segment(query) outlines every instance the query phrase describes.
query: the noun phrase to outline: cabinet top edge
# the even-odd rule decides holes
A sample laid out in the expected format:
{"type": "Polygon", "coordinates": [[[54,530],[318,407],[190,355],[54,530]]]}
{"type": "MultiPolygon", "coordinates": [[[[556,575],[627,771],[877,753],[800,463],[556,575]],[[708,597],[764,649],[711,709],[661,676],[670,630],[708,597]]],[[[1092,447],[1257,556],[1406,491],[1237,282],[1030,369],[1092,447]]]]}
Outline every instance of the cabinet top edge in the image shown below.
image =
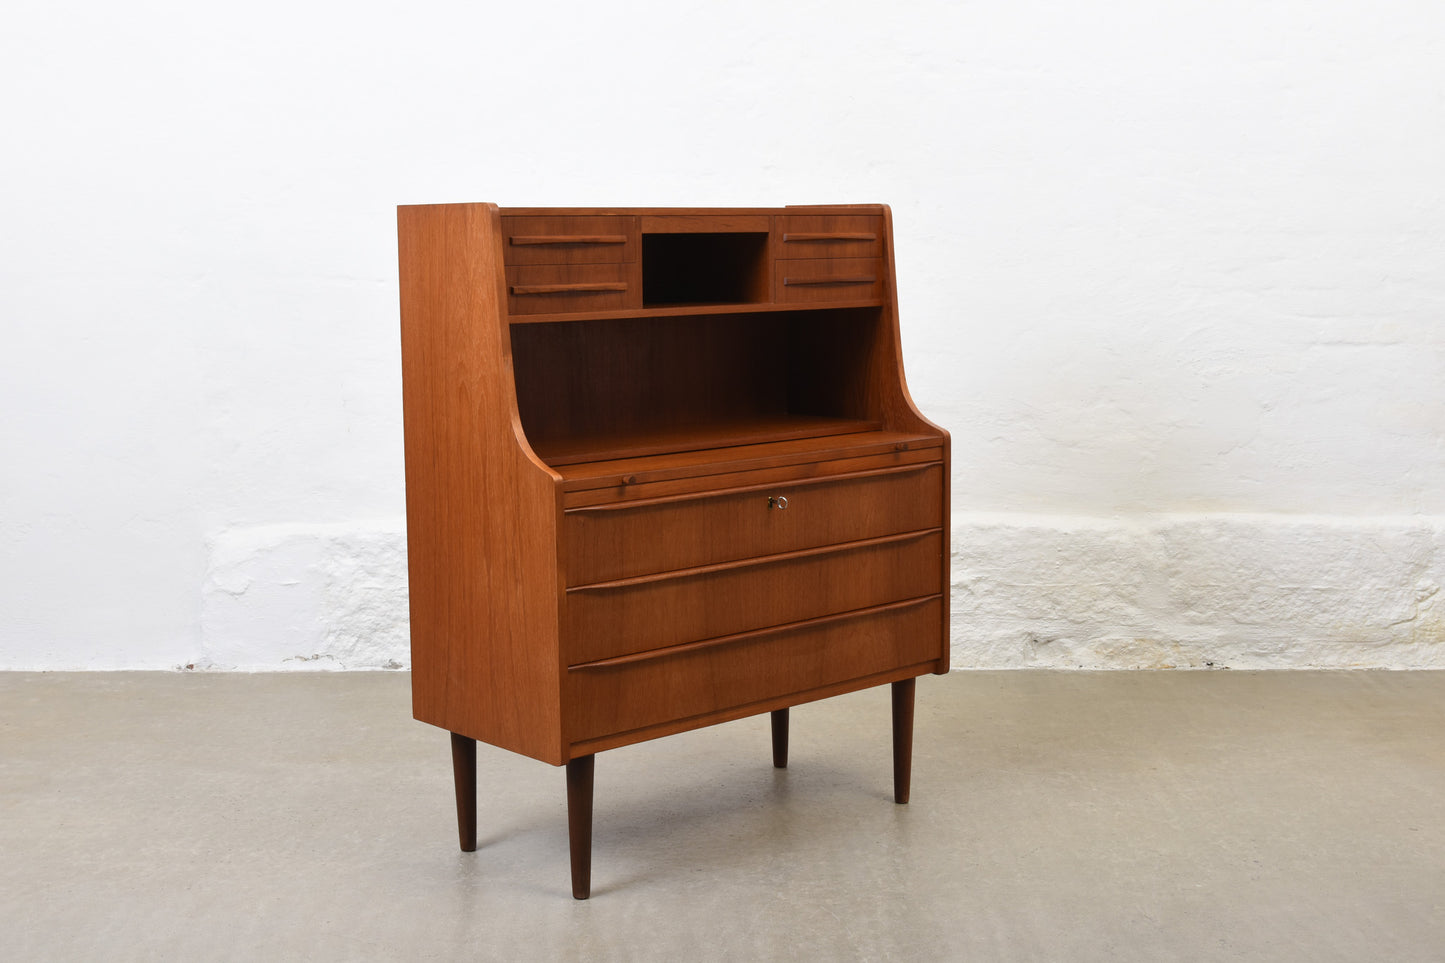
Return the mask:
{"type": "MultiPolygon", "coordinates": [[[[592,216],[601,215],[624,216],[649,215],[691,215],[708,216],[745,214],[758,215],[797,214],[839,215],[854,214],[881,214],[887,206],[882,204],[856,204],[852,205],[790,205],[778,207],[503,207],[499,209],[501,216],[592,216]]],[[[399,210],[416,208],[490,206],[482,203],[461,203],[457,204],[428,204],[398,205],[399,210]]]]}

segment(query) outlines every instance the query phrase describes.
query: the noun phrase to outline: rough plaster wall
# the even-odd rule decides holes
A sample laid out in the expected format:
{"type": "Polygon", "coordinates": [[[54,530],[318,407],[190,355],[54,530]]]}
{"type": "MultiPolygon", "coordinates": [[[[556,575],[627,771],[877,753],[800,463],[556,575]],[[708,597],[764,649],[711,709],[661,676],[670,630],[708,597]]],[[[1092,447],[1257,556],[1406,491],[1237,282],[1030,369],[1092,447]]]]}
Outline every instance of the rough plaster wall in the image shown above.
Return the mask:
{"type": "Polygon", "coordinates": [[[268,526],[225,531],[212,540],[202,611],[203,633],[198,653],[185,668],[399,668],[409,664],[405,533],[399,521],[388,524],[343,524],[320,526],[268,526]]]}
{"type": "Polygon", "coordinates": [[[394,210],[397,203],[486,199],[513,204],[754,204],[878,200],[894,205],[906,359],[914,398],[955,437],[955,665],[1435,665],[1438,534],[1445,516],[1445,70],[1445,6],[1431,2],[901,3],[416,4],[389,9],[258,2],[243,10],[171,3],[21,2],[0,30],[0,120],[10,135],[0,157],[0,456],[0,667],[373,666],[405,661],[394,210]]]}
{"type": "MultiPolygon", "coordinates": [[[[1100,518],[963,513],[953,518],[953,661],[960,668],[1244,668],[1355,667],[1445,668],[1445,610],[1437,598],[1445,577],[1445,522],[1419,518],[1353,520],[1321,516],[1163,515],[1120,521],[1100,518]]],[[[405,609],[405,532],[396,524],[266,527],[225,533],[213,543],[203,611],[204,643],[191,665],[200,668],[394,668],[408,663],[405,609]]]]}
{"type": "Polygon", "coordinates": [[[1119,520],[1001,514],[955,518],[952,613],[956,660],[978,667],[1199,668],[1379,667],[1445,668],[1445,611],[1436,598],[1445,575],[1445,524],[1439,518],[1343,519],[1338,517],[1261,515],[1166,515],[1119,520]]]}

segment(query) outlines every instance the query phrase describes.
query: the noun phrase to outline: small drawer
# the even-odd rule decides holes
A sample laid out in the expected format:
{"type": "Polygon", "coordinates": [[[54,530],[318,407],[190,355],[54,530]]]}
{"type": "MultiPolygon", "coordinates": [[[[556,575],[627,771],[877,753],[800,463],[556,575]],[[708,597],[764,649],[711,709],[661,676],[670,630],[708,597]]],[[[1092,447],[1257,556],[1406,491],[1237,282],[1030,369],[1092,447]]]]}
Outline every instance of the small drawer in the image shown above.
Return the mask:
{"type": "Polygon", "coordinates": [[[638,261],[638,218],[621,216],[513,216],[502,218],[504,265],[621,263],[638,261]]]}
{"type": "Polygon", "coordinates": [[[567,671],[568,740],[574,743],[719,712],[937,660],[943,653],[942,599],[932,597],[701,644],[690,648],[574,667],[567,671]]]}
{"type": "Polygon", "coordinates": [[[569,664],[598,660],[940,593],[942,589],[943,539],[938,529],[757,559],[567,589],[564,623],[564,657],[569,664]]]}
{"type": "Polygon", "coordinates": [[[505,269],[509,313],[513,316],[544,313],[558,313],[635,308],[641,304],[641,292],[639,264],[532,265],[512,266],[505,269]]]}
{"type": "Polygon", "coordinates": [[[777,242],[775,256],[780,259],[839,257],[844,258],[874,258],[882,256],[883,217],[876,215],[782,215],[777,218],[777,242]]]}
{"type": "Polygon", "coordinates": [[[564,510],[563,552],[567,586],[575,586],[941,527],[944,479],[942,466],[936,463],[882,469],[821,479],[571,508],[564,510]]]}
{"type": "Polygon", "coordinates": [[[882,298],[884,268],[882,259],[850,258],[820,258],[812,259],[778,260],[775,265],[776,288],[775,301],[779,303],[803,303],[839,301],[877,300],[882,298]]]}

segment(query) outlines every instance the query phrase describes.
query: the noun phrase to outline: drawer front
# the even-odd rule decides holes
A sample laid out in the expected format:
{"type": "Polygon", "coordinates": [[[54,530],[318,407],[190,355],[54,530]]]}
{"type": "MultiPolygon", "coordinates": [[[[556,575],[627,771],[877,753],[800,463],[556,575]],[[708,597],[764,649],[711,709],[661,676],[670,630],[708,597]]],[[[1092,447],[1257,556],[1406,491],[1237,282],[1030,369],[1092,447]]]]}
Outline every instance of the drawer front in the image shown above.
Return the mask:
{"type": "Polygon", "coordinates": [[[876,258],[882,256],[883,217],[876,215],[784,215],[777,218],[777,240],[776,257],[785,259],[804,258],[876,258]]]}
{"type": "Polygon", "coordinates": [[[938,597],[881,608],[670,653],[623,662],[574,668],[567,672],[570,741],[575,742],[704,715],[939,659],[942,647],[942,604],[938,597]]]}
{"type": "Polygon", "coordinates": [[[641,294],[638,265],[634,264],[527,265],[510,267],[505,269],[509,313],[514,315],[624,309],[640,306],[641,294]]]}
{"type": "Polygon", "coordinates": [[[805,303],[835,301],[876,300],[882,298],[884,269],[882,259],[850,258],[822,258],[818,259],[778,260],[775,266],[775,300],[779,303],[805,303]]]}
{"type": "Polygon", "coordinates": [[[569,509],[564,512],[564,553],[567,585],[574,586],[941,527],[944,479],[942,466],[936,463],[807,481],[569,509]]]}
{"type": "Polygon", "coordinates": [[[778,625],[942,592],[942,533],[935,531],[842,545],[766,559],[644,577],[567,590],[563,653],[568,664],[576,664],[778,625]]]}
{"type": "Polygon", "coordinates": [[[637,218],[621,216],[571,216],[535,217],[502,217],[504,265],[617,263],[637,261],[639,248],[637,218]]]}

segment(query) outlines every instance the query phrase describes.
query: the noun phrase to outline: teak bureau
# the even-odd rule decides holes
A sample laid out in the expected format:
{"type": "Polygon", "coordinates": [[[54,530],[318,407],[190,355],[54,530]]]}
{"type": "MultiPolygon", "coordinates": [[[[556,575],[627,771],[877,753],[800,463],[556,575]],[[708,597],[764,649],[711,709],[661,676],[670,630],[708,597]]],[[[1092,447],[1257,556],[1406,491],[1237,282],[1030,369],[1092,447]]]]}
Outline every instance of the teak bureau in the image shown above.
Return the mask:
{"type": "Polygon", "coordinates": [[[451,731],[461,848],[476,848],[475,740],[566,767],[573,894],[589,895],[593,760],[599,751],[763,712],[771,712],[774,765],[786,766],[789,706],[891,682],[895,799],[908,802],[915,677],[947,671],[949,437],[913,407],[902,374],[890,211],[882,205],[740,209],[509,209],[480,203],[400,207],[398,217],[414,717],[451,731]]]}

